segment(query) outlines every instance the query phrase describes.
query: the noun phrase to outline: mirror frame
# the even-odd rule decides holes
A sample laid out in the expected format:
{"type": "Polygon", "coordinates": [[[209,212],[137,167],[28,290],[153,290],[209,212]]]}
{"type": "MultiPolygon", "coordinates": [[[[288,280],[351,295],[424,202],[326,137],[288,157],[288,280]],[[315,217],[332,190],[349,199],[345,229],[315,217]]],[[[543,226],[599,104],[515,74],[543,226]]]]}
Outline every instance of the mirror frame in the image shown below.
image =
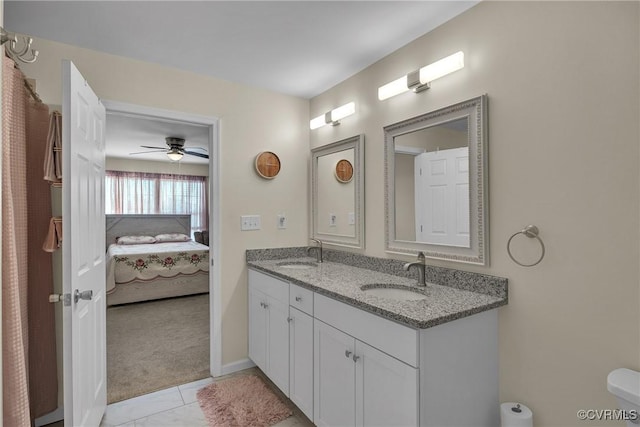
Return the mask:
{"type": "Polygon", "coordinates": [[[364,213],[364,135],[358,135],[310,150],[312,154],[311,167],[311,213],[312,237],[320,240],[324,243],[340,246],[363,249],[364,245],[365,218],[364,213]],[[354,172],[352,180],[354,184],[354,212],[356,221],[355,232],[355,236],[335,236],[318,233],[318,213],[316,208],[318,200],[318,181],[317,177],[318,165],[318,158],[322,156],[346,150],[354,148],[354,172]]]}
{"type": "Polygon", "coordinates": [[[385,252],[412,256],[422,251],[428,258],[489,266],[488,193],[488,144],[487,121],[487,96],[486,94],[384,127],[385,161],[385,213],[386,219],[385,252]],[[470,215],[470,248],[464,248],[401,240],[396,240],[395,213],[395,137],[465,117],[468,117],[469,177],[470,213],[476,212],[476,216],[470,215]]]}

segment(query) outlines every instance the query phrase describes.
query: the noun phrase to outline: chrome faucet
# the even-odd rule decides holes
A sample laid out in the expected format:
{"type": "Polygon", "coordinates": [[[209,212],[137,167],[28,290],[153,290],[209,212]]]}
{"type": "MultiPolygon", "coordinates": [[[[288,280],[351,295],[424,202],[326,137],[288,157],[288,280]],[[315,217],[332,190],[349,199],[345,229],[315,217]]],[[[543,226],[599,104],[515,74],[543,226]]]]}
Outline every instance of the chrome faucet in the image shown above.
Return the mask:
{"type": "Polygon", "coordinates": [[[317,246],[311,246],[307,248],[307,252],[308,254],[312,251],[316,251],[316,260],[319,264],[323,262],[323,252],[322,241],[318,239],[313,238],[309,239],[314,242],[316,242],[317,246]]]}
{"type": "Polygon", "coordinates": [[[418,283],[421,286],[426,286],[426,269],[425,256],[423,252],[418,253],[417,261],[404,264],[403,268],[405,271],[409,271],[411,267],[415,267],[419,270],[418,283]]]}

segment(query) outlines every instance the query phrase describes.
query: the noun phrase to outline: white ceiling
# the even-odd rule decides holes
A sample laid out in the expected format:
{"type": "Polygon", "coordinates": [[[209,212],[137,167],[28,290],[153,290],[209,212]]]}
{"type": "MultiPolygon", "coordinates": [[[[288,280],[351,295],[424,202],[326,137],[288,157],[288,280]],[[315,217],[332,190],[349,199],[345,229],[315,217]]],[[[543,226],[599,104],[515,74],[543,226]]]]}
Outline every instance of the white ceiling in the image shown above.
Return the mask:
{"type": "MultiPolygon", "coordinates": [[[[126,57],[147,61],[304,98],[316,96],[473,6],[480,1],[138,1],[47,1],[5,0],[4,5],[4,25],[7,30],[126,57]]],[[[185,137],[187,147],[207,147],[207,128],[188,124],[110,115],[107,121],[107,156],[156,160],[168,160],[164,152],[131,156],[131,152],[144,151],[139,145],[165,146],[164,138],[168,136],[185,137]]],[[[207,163],[206,159],[185,155],[182,162],[207,163]]]]}

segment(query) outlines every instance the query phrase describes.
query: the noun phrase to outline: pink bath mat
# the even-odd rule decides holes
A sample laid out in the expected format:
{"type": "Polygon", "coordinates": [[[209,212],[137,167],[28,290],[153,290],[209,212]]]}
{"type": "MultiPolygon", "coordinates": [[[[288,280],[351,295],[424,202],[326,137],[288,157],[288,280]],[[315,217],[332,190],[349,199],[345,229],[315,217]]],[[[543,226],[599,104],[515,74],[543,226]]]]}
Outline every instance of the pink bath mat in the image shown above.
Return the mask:
{"type": "Polygon", "coordinates": [[[250,426],[261,427],[272,426],[292,415],[292,410],[280,400],[268,386],[257,375],[242,375],[208,385],[197,392],[197,399],[208,422],[211,427],[223,427],[250,426]]]}

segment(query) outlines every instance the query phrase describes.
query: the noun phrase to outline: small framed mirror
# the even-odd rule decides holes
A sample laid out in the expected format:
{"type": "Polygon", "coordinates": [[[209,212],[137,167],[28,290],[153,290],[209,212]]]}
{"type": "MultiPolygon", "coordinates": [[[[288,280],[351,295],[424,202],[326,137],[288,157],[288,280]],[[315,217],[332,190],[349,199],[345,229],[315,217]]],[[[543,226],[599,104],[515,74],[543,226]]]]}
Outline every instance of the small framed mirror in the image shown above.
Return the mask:
{"type": "Polygon", "coordinates": [[[319,239],[326,243],[357,248],[364,248],[364,136],[358,135],[327,145],[312,150],[311,180],[312,192],[312,208],[311,213],[313,238],[319,239]]]}
{"type": "Polygon", "coordinates": [[[385,143],[385,205],[387,222],[386,227],[386,251],[391,253],[416,254],[421,251],[430,258],[484,265],[488,265],[488,208],[487,95],[478,97],[397,123],[384,127],[385,143]]]}

